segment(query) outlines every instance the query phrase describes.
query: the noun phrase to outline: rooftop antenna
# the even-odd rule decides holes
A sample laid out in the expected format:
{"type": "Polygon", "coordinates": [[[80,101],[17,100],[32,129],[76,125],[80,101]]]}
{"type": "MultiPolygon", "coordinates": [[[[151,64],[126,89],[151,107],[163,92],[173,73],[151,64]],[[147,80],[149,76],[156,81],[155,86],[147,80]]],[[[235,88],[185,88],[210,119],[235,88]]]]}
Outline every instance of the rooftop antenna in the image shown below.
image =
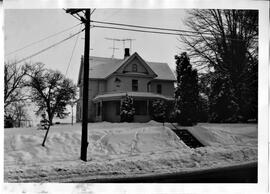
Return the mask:
{"type": "Polygon", "coordinates": [[[115,47],[115,41],[120,41],[120,39],[112,38],[104,38],[107,40],[112,40],[113,42],[113,46],[108,48],[111,49],[112,49],[113,53],[112,54],[112,58],[114,58],[115,50],[119,50],[119,48],[115,47]]]}
{"type": "Polygon", "coordinates": [[[136,40],[137,39],[126,38],[124,39],[122,39],[118,40],[123,42],[123,46],[125,50],[125,42],[128,41],[129,41],[130,45],[129,44],[130,53],[132,49],[132,41],[136,40]]]}

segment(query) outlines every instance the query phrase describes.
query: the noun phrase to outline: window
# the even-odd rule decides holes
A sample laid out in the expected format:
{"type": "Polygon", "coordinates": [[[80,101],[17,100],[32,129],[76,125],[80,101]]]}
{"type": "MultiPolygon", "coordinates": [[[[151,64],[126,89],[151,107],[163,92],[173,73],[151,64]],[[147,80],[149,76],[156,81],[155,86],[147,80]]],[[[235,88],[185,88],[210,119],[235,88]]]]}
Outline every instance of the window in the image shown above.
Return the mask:
{"type": "Polygon", "coordinates": [[[132,91],[138,91],[138,80],[132,80],[132,91]]]}
{"type": "Polygon", "coordinates": [[[116,115],[120,115],[120,101],[117,101],[116,103],[115,101],[115,105],[116,115]]]}
{"type": "Polygon", "coordinates": [[[119,78],[115,78],[115,81],[114,81],[116,85],[116,87],[120,87],[121,80],[119,78]]]}
{"type": "Polygon", "coordinates": [[[160,94],[162,93],[162,85],[161,84],[157,84],[157,93],[160,94]]]}
{"type": "Polygon", "coordinates": [[[145,101],[134,101],[135,115],[146,115],[147,113],[147,102],[145,101]]]}
{"type": "Polygon", "coordinates": [[[150,80],[147,84],[147,92],[150,92],[151,90],[151,84],[150,80]]]}
{"type": "Polygon", "coordinates": [[[137,66],[137,64],[133,64],[132,66],[132,70],[133,72],[137,72],[138,71],[137,66]]]}

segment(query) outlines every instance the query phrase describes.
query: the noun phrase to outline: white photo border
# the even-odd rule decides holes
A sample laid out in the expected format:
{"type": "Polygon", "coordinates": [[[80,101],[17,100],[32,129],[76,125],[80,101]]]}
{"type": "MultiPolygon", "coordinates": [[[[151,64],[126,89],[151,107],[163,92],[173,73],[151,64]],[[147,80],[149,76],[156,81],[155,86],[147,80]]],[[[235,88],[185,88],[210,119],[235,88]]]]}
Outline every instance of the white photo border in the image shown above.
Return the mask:
{"type": "MultiPolygon", "coordinates": [[[[87,187],[87,193],[115,193],[120,194],[129,193],[168,194],[173,193],[178,194],[183,193],[187,194],[200,193],[266,193],[270,190],[268,188],[269,156],[269,132],[268,134],[269,122],[269,1],[237,0],[226,0],[222,1],[204,0],[195,0],[191,1],[185,0],[106,0],[50,0],[5,0],[0,11],[0,22],[3,27],[4,9],[44,9],[80,7],[81,8],[89,7],[100,8],[125,8],[148,9],[171,9],[182,8],[184,9],[195,8],[244,9],[259,9],[259,103],[258,107],[259,111],[258,128],[258,183],[256,184],[176,184],[80,184],[87,187]]],[[[0,178],[3,193],[22,193],[24,190],[27,193],[80,193],[79,184],[36,183],[3,183],[3,172],[0,178]]],[[[2,65],[4,60],[4,30],[1,30],[0,41],[1,45],[0,54],[2,65]]],[[[3,170],[3,152],[4,130],[0,130],[1,140],[1,170],[3,170]]],[[[0,86],[3,90],[3,64],[1,67],[1,75],[0,86]]],[[[1,120],[0,125],[2,129],[4,128],[3,121],[3,111],[0,112],[1,120]]],[[[1,105],[3,108],[3,91],[0,96],[1,100],[1,105]]]]}

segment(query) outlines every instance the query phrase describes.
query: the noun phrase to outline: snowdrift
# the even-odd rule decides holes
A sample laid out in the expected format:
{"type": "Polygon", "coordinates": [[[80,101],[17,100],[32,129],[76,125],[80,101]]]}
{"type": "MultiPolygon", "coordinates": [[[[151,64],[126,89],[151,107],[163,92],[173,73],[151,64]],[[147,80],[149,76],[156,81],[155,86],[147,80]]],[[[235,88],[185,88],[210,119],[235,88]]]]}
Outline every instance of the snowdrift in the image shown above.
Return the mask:
{"type": "Polygon", "coordinates": [[[178,172],[198,169],[213,168],[248,162],[257,160],[257,145],[254,137],[247,136],[243,133],[237,135],[226,131],[210,129],[201,126],[189,129],[199,140],[204,140],[205,147],[192,149],[185,145],[182,140],[178,138],[172,130],[162,124],[152,121],[148,123],[110,123],[106,122],[89,124],[88,131],[88,162],[82,162],[79,158],[80,150],[81,124],[71,125],[61,125],[51,127],[45,146],[41,146],[45,131],[34,128],[5,129],[4,162],[4,178],[6,182],[57,182],[77,180],[82,180],[103,177],[128,176],[162,173],[178,172]]]}

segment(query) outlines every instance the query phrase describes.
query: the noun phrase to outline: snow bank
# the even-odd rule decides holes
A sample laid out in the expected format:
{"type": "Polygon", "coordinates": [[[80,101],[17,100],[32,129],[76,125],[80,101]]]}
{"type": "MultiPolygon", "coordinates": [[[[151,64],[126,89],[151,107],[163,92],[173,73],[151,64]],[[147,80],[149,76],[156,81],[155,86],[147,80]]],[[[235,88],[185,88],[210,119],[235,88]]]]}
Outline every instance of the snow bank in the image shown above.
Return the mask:
{"type": "Polygon", "coordinates": [[[227,123],[227,125],[223,124],[201,124],[195,127],[191,127],[188,129],[202,144],[210,146],[227,145],[239,145],[256,146],[257,144],[257,127],[253,125],[233,124],[229,125],[230,126],[229,128],[227,123]]]}
{"type": "Polygon", "coordinates": [[[57,182],[73,180],[80,180],[103,177],[120,176],[129,176],[145,174],[178,172],[197,169],[212,168],[221,166],[225,166],[257,160],[257,146],[254,142],[255,137],[245,136],[244,132],[239,135],[233,135],[227,131],[217,130],[210,128],[200,127],[188,129],[199,139],[203,139],[208,146],[195,149],[188,148],[168,127],[164,127],[159,123],[152,121],[148,123],[111,123],[105,122],[89,124],[88,131],[88,162],[83,162],[79,160],[80,148],[81,128],[81,124],[53,126],[50,130],[45,147],[41,146],[45,131],[39,130],[35,128],[5,129],[4,164],[4,179],[8,182],[57,182]]]}

